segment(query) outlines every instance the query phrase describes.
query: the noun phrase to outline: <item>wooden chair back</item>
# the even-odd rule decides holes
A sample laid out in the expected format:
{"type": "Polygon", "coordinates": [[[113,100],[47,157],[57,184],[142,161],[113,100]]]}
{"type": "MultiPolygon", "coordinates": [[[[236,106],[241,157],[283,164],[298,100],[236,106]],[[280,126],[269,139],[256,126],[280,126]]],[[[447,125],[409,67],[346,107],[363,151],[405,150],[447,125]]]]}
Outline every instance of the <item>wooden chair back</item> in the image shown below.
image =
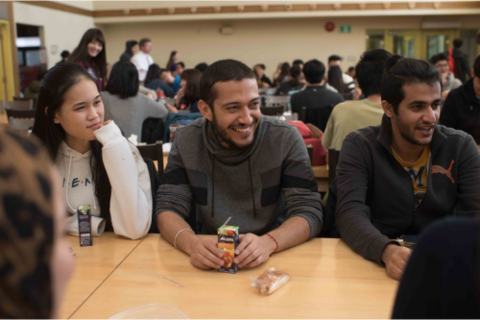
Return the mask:
{"type": "Polygon", "coordinates": [[[24,110],[6,109],[7,116],[9,123],[11,129],[22,131],[27,131],[32,129],[34,124],[36,110],[24,110]]]}
{"type": "Polygon", "coordinates": [[[143,158],[148,158],[154,161],[157,161],[157,172],[163,184],[164,178],[164,174],[163,151],[163,141],[158,141],[154,144],[144,145],[138,145],[137,148],[143,158]]]}
{"type": "Polygon", "coordinates": [[[27,99],[29,100],[13,101],[1,101],[1,111],[0,113],[3,114],[3,110],[9,109],[14,110],[33,110],[34,108],[34,103],[33,99],[27,99]]]}
{"type": "Polygon", "coordinates": [[[338,162],[340,154],[340,150],[336,150],[335,147],[331,146],[328,150],[328,159],[329,175],[328,180],[329,184],[330,184],[337,174],[337,170],[336,169],[338,162]]]}

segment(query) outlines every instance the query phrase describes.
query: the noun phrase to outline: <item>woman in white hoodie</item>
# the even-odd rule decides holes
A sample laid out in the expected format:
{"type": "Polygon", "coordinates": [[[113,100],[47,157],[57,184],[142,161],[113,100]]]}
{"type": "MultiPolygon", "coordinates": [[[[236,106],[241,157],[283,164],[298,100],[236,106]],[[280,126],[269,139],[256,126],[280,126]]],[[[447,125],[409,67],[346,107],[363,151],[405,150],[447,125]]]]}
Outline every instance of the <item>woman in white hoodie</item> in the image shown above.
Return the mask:
{"type": "Polygon", "coordinates": [[[136,148],[124,137],[116,124],[112,120],[104,121],[104,106],[95,81],[82,67],[71,63],[66,63],[50,69],[42,82],[39,95],[34,127],[32,132],[45,144],[62,177],[62,188],[69,215],[69,234],[78,235],[77,208],[81,205],[90,205],[92,217],[92,235],[99,237],[104,230],[113,230],[116,234],[132,239],[138,239],[147,234],[151,224],[152,214],[152,197],[149,173],[146,165],[136,148]]]}

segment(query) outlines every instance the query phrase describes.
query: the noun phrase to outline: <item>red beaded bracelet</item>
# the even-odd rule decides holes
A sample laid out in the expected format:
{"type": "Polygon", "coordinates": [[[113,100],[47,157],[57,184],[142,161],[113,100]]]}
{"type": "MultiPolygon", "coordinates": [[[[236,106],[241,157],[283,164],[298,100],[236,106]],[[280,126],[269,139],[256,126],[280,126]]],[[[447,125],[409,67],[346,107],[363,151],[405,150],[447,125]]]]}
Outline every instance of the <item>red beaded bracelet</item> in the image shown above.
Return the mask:
{"type": "Polygon", "coordinates": [[[273,252],[270,256],[278,250],[278,243],[275,238],[268,233],[266,235],[268,236],[275,242],[276,246],[275,250],[273,252]]]}

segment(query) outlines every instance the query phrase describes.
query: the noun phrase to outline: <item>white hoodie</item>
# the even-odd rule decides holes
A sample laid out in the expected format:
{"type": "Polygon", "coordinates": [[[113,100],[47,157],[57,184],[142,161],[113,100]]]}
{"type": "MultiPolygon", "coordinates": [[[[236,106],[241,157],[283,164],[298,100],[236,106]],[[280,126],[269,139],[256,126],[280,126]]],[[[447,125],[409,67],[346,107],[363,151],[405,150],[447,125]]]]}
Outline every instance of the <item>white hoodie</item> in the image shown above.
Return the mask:
{"type": "MultiPolygon", "coordinates": [[[[111,220],[115,234],[132,239],[137,239],[146,235],[151,225],[152,213],[152,200],[150,179],[148,169],[139,152],[122,134],[117,125],[113,122],[93,132],[97,139],[103,145],[102,156],[104,164],[112,189],[110,204],[111,220]]],[[[105,228],[105,223],[100,216],[100,207],[94,193],[94,188],[90,164],[91,150],[86,153],[82,154],[69,147],[66,143],[62,142],[57,159],[57,167],[62,177],[62,188],[69,215],[68,222],[69,234],[78,236],[78,221],[76,211],[79,205],[90,205],[92,216],[92,236],[100,236],[105,228]]]]}

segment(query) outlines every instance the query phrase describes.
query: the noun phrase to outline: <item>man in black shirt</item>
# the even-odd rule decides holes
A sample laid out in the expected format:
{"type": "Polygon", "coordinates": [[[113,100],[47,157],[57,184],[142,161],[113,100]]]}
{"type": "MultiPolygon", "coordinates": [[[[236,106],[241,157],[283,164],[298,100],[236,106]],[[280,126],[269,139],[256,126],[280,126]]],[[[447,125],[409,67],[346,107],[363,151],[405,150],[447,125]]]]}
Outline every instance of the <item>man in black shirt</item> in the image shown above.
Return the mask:
{"type": "Polygon", "coordinates": [[[308,86],[303,91],[296,93],[291,96],[291,102],[292,112],[301,114],[302,107],[307,107],[307,120],[319,128],[324,131],[329,116],[333,108],[338,104],[344,101],[343,97],[337,93],[327,89],[324,85],[324,78],[326,69],[324,64],[316,59],[308,61],[304,66],[303,72],[308,86]],[[308,117],[311,111],[316,111],[317,116],[308,117]]]}

